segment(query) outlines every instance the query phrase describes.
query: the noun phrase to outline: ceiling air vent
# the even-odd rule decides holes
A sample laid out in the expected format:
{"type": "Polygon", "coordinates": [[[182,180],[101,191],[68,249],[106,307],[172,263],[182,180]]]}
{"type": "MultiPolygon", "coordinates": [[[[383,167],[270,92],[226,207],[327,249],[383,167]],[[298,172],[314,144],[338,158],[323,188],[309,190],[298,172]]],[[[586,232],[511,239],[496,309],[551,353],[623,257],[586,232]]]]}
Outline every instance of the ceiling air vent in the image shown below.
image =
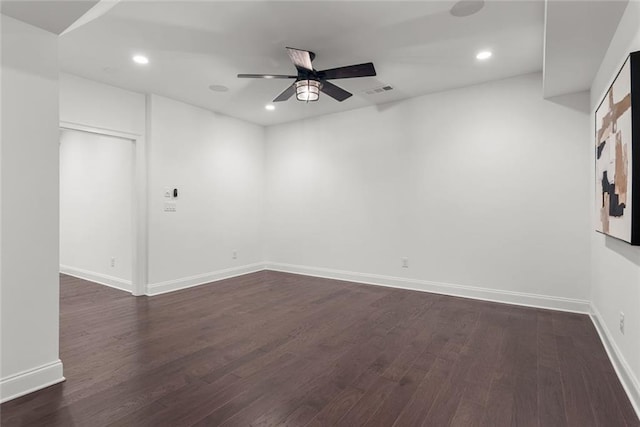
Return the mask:
{"type": "Polygon", "coordinates": [[[385,86],[381,86],[366,90],[363,92],[369,95],[374,95],[382,93],[393,90],[393,87],[389,85],[383,85],[385,86]]]}

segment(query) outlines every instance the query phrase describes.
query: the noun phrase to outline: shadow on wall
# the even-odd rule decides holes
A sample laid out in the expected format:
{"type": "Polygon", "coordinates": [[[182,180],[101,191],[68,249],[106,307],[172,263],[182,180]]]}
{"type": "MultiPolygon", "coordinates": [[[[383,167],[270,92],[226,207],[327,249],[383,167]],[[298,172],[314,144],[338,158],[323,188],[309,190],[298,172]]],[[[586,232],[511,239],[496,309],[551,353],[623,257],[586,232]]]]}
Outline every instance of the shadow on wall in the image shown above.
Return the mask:
{"type": "Polygon", "coordinates": [[[605,235],[605,246],[609,249],[624,257],[636,265],[640,267],[640,247],[632,246],[625,242],[615,238],[605,235]]]}
{"type": "Polygon", "coordinates": [[[589,91],[580,92],[562,95],[546,98],[546,100],[554,103],[574,110],[583,113],[590,114],[590,95],[589,91]]]}

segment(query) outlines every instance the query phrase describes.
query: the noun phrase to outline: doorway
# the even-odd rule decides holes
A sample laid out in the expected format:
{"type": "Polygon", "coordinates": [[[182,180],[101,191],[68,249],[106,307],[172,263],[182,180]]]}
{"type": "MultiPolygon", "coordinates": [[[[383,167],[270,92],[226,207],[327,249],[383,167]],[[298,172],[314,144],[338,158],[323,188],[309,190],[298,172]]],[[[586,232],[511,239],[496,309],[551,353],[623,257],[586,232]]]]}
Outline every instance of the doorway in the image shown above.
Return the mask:
{"type": "Polygon", "coordinates": [[[135,141],[127,138],[75,129],[61,129],[60,136],[60,272],[130,292],[136,293],[135,278],[135,222],[135,141]]]}

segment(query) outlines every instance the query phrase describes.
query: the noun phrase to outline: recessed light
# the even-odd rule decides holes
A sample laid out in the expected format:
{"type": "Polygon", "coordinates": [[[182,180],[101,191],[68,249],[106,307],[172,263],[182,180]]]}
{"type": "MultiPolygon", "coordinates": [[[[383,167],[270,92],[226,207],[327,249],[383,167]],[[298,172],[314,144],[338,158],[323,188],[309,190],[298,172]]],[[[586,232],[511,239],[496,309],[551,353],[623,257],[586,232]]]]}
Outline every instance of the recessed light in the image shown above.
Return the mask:
{"type": "Polygon", "coordinates": [[[476,56],[477,59],[480,60],[485,60],[491,57],[492,56],[492,52],[490,51],[480,51],[476,56]]]}
{"type": "Polygon", "coordinates": [[[134,62],[138,64],[145,65],[149,63],[149,59],[145,56],[141,55],[136,55],[132,58],[134,62]]]}
{"type": "Polygon", "coordinates": [[[209,88],[210,90],[216,92],[226,92],[230,89],[228,87],[221,85],[213,85],[213,84],[209,86],[209,88]]]}
{"type": "Polygon", "coordinates": [[[271,104],[269,104],[265,106],[265,109],[271,111],[275,110],[275,106],[271,104]]]}

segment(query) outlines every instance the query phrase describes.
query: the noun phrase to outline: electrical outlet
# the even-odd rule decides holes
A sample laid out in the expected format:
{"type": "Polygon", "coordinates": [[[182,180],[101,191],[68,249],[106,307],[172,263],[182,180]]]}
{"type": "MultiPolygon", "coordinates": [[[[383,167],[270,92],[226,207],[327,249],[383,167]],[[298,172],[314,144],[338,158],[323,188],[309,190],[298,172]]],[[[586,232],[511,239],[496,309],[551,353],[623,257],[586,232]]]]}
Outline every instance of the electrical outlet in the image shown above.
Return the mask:
{"type": "Polygon", "coordinates": [[[233,250],[232,253],[232,259],[237,259],[238,255],[238,254],[237,250],[233,250]]]}
{"type": "Polygon", "coordinates": [[[401,257],[402,268],[407,268],[409,267],[408,262],[408,258],[404,257],[402,259],[401,257]]]}
{"type": "Polygon", "coordinates": [[[621,333],[624,334],[625,321],[624,314],[623,312],[620,312],[619,324],[619,328],[621,333]]]}
{"type": "Polygon", "coordinates": [[[110,263],[111,267],[115,267],[116,261],[116,260],[113,256],[110,260],[110,263]]]}

